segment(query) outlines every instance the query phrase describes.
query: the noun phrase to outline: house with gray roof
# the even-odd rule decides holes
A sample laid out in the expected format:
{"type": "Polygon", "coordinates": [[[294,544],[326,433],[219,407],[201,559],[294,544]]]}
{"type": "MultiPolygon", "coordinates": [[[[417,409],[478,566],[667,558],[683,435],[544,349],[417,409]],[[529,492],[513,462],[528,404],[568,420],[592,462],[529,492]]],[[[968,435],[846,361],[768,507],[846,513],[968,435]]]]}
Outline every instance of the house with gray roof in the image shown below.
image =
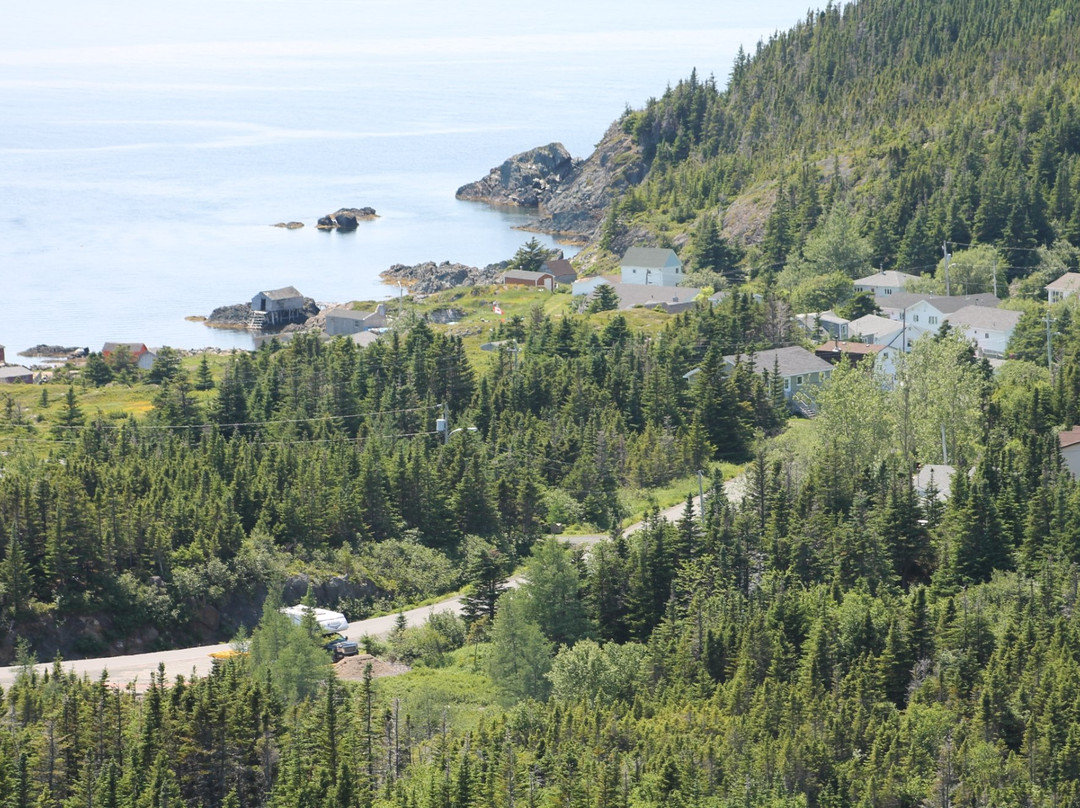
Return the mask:
{"type": "Polygon", "coordinates": [[[550,273],[554,278],[557,284],[563,284],[567,285],[572,284],[577,280],[577,273],[573,268],[569,260],[563,259],[550,259],[543,263],[541,267],[542,272],[550,273]]]}
{"type": "Polygon", "coordinates": [[[340,307],[325,311],[325,333],[330,336],[349,335],[377,328],[385,328],[388,323],[386,304],[380,303],[373,312],[366,312],[340,307]]]}
{"type": "Polygon", "coordinates": [[[887,297],[904,291],[908,282],[918,280],[918,276],[894,270],[886,270],[861,278],[854,281],[854,289],[855,293],[864,292],[869,292],[876,297],[887,297]]]}
{"type": "Polygon", "coordinates": [[[683,265],[674,251],[669,248],[643,247],[630,247],[620,261],[621,279],[624,284],[674,286],[684,279],[683,265]]]}
{"type": "Polygon", "coordinates": [[[784,348],[760,351],[752,354],[731,355],[723,357],[725,364],[730,370],[740,365],[752,364],[754,371],[768,377],[775,373],[783,380],[783,389],[785,397],[790,403],[796,394],[820,386],[831,374],[833,367],[830,363],[798,345],[784,348]]]}
{"type": "Polygon", "coordinates": [[[946,316],[946,320],[952,325],[963,330],[966,336],[974,342],[979,353],[983,355],[1000,358],[1005,356],[1008,344],[1017,325],[1022,316],[1022,312],[1013,310],[975,306],[966,306],[946,316]]]}
{"type": "Polygon", "coordinates": [[[252,318],[249,322],[249,326],[256,329],[279,326],[292,322],[301,322],[305,320],[303,295],[291,285],[278,289],[257,292],[253,297],[251,302],[252,318]]]}
{"type": "Polygon", "coordinates": [[[34,382],[34,372],[25,367],[16,365],[4,366],[0,368],[0,383],[25,383],[29,384],[34,382]]]}
{"type": "Polygon", "coordinates": [[[554,276],[549,272],[539,272],[524,270],[508,270],[501,276],[501,284],[506,285],[518,285],[541,288],[553,291],[555,282],[554,276]]]}

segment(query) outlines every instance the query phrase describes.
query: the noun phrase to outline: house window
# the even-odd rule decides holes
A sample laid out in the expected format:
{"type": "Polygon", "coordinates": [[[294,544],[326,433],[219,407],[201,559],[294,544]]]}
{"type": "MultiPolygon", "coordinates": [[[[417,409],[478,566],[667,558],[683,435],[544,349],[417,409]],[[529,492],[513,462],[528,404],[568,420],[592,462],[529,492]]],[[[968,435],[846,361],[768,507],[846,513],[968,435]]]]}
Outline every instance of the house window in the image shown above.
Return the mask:
{"type": "Polygon", "coordinates": [[[789,378],[785,378],[784,381],[784,387],[785,391],[790,390],[791,384],[791,379],[789,378]]]}
{"type": "Polygon", "coordinates": [[[919,322],[919,315],[916,314],[912,316],[913,322],[919,322]]]}
{"type": "Polygon", "coordinates": [[[884,288],[884,294],[887,295],[891,295],[893,290],[888,288],[884,288]]]}
{"type": "Polygon", "coordinates": [[[796,385],[800,387],[803,383],[803,376],[800,375],[796,377],[796,385]]]}
{"type": "Polygon", "coordinates": [[[928,322],[930,325],[934,325],[938,323],[938,318],[935,316],[929,316],[928,318],[928,322]]]}

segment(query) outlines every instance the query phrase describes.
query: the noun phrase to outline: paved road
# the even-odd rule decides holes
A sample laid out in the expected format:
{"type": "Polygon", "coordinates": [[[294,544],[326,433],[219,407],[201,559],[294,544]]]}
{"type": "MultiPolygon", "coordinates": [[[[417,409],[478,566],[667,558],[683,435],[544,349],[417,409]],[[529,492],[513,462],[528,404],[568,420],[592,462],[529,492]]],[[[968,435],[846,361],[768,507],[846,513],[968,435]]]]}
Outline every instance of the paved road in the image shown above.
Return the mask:
{"type": "MultiPolygon", "coordinates": [[[[63,662],[63,669],[96,680],[105,670],[111,684],[124,685],[133,682],[138,689],[148,685],[151,675],[164,663],[166,680],[171,681],[178,675],[208,675],[212,665],[211,652],[229,649],[228,643],[175,650],[63,662]]],[[[393,614],[350,623],[347,635],[354,640],[364,636],[385,636],[394,626],[399,615],[393,614]]],[[[409,625],[422,624],[433,611],[452,611],[460,614],[462,607],[461,598],[455,596],[431,605],[416,608],[403,612],[409,625]]],[[[593,534],[561,537],[573,545],[588,545],[604,539],[606,535],[593,534]]],[[[7,688],[13,683],[19,669],[15,667],[0,667],[0,686],[7,688]]],[[[662,516],[670,521],[678,520],[685,505],[680,504],[661,512],[662,516]]],[[[53,663],[43,663],[36,666],[39,673],[51,668],[53,663]]],[[[638,522],[626,529],[627,535],[641,528],[642,523],[638,522]]],[[[511,586],[518,582],[514,579],[510,579],[511,586]]]]}

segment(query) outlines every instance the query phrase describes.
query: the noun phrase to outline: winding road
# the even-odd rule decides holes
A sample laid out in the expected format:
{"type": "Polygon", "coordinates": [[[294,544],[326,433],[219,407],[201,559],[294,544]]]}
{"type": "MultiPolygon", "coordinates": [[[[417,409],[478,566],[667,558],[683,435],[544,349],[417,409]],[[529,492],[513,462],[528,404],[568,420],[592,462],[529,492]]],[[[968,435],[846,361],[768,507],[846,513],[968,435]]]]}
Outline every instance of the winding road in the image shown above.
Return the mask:
{"type": "MultiPolygon", "coordinates": [[[[149,685],[151,675],[163,665],[167,682],[179,675],[204,677],[210,672],[212,665],[211,653],[228,649],[229,643],[147,653],[78,660],[62,662],[64,672],[72,671],[80,677],[87,676],[95,680],[105,673],[110,684],[122,686],[133,683],[138,690],[149,685]]],[[[347,635],[354,640],[364,636],[386,636],[399,618],[397,613],[349,623],[347,635]]],[[[409,626],[422,624],[432,612],[445,611],[462,612],[461,596],[453,596],[433,604],[403,611],[405,618],[409,626]]],[[[564,541],[574,546],[590,545],[606,538],[606,534],[562,536],[564,541]]],[[[0,687],[10,688],[20,670],[19,666],[0,667],[0,687]]],[[[670,521],[676,521],[682,514],[685,502],[661,511],[661,516],[670,521]]],[[[42,663],[34,666],[39,673],[52,669],[54,663],[42,663]]],[[[626,528],[625,534],[633,533],[643,525],[640,521],[626,528]]],[[[725,483],[725,490],[735,482],[736,478],[725,483]]],[[[737,492],[732,488],[728,493],[730,498],[737,492]]]]}

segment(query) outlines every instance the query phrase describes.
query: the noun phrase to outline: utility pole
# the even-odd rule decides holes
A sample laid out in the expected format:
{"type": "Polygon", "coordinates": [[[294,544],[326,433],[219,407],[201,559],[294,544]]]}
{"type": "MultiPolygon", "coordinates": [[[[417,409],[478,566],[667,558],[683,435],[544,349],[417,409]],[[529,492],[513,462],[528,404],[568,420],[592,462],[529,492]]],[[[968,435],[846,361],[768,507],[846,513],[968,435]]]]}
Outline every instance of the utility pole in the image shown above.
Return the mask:
{"type": "Polygon", "coordinates": [[[700,520],[704,525],[705,517],[703,487],[703,471],[699,469],[697,472],[699,487],[699,502],[700,520]]]}
{"type": "Polygon", "coordinates": [[[1049,308],[1048,308],[1045,315],[1046,327],[1047,361],[1048,365],[1048,370],[1053,380],[1052,349],[1052,327],[1053,319],[1051,318],[1049,308]]]}
{"type": "Polygon", "coordinates": [[[995,298],[998,297],[998,292],[997,269],[997,258],[995,257],[993,262],[993,266],[992,270],[993,274],[993,291],[995,298]]]}
{"type": "Polygon", "coordinates": [[[948,251],[947,242],[943,242],[944,267],[946,287],[946,296],[951,296],[951,290],[949,274],[949,267],[951,255],[948,251]]]}

